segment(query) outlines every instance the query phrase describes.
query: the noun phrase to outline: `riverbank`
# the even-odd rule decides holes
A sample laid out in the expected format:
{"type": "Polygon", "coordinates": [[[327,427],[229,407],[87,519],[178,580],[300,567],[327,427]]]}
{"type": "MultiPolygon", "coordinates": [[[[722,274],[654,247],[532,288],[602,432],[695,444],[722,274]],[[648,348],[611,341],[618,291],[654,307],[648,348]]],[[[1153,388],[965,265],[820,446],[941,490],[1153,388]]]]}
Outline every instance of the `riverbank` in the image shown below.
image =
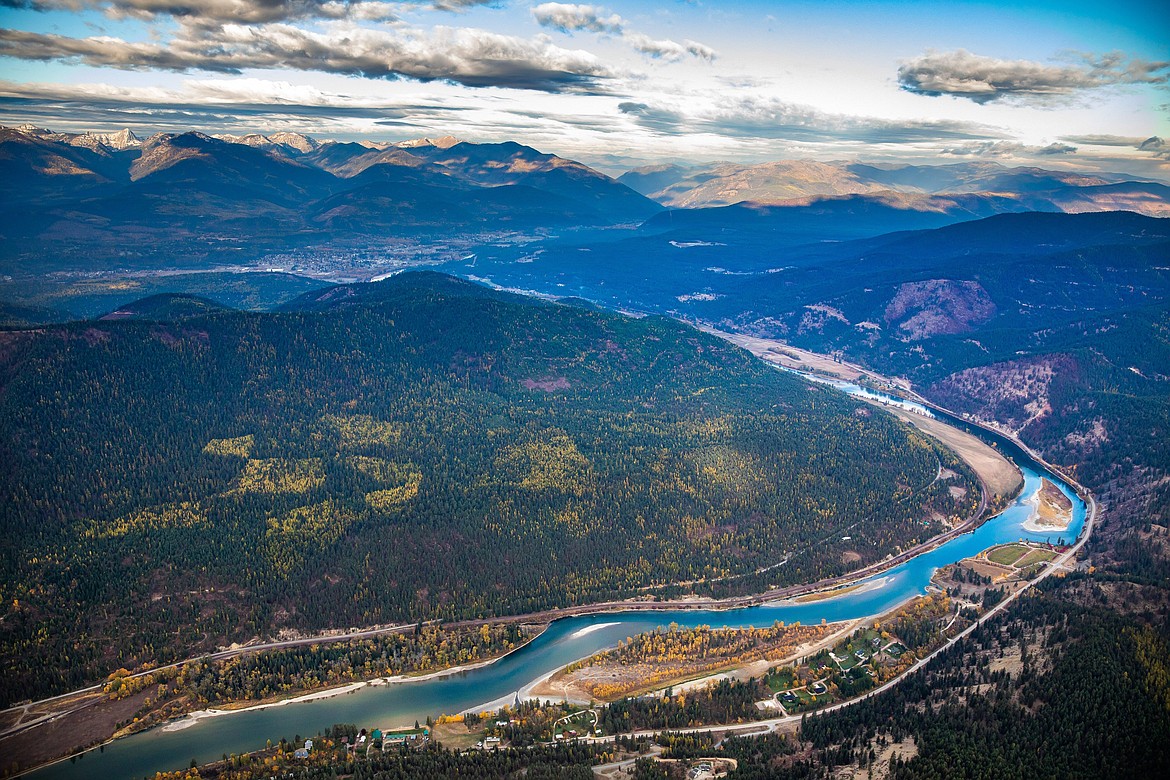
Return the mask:
{"type": "MultiPolygon", "coordinates": [[[[884,404],[862,396],[945,445],[959,456],[976,474],[994,499],[1005,499],[1017,494],[1022,480],[1019,469],[995,449],[975,436],[939,420],[890,404],[884,404]]],[[[856,383],[861,382],[912,396],[916,403],[926,403],[912,391],[909,381],[884,376],[859,366],[797,348],[777,340],[731,333],[700,325],[703,330],[744,348],[758,358],[791,371],[856,383]]]]}
{"type": "MultiPolygon", "coordinates": [[[[152,696],[158,696],[157,690],[168,685],[171,677],[147,685],[138,693],[122,699],[111,699],[102,693],[86,692],[78,695],[76,705],[71,699],[58,697],[52,704],[59,709],[49,717],[27,729],[0,739],[0,747],[6,760],[0,767],[1,774],[14,764],[21,766],[20,774],[33,772],[96,751],[101,752],[108,746],[123,739],[154,730],[164,734],[184,731],[208,720],[230,715],[244,715],[295,704],[305,704],[356,693],[366,688],[427,681],[461,674],[493,664],[521,650],[543,635],[549,624],[525,623],[527,634],[523,641],[502,652],[473,662],[395,675],[385,675],[350,681],[325,688],[293,690],[274,697],[226,702],[220,705],[195,710],[187,692],[168,700],[156,700],[153,705],[161,710],[150,710],[152,696]],[[167,720],[152,721],[161,711],[167,711],[167,720]]],[[[377,639],[366,632],[358,641],[377,639]]],[[[232,656],[211,663],[229,661],[232,656]]],[[[172,666],[163,670],[174,674],[172,666]]],[[[329,637],[329,643],[335,642],[337,637],[329,637]]]]}
{"type": "Polygon", "coordinates": [[[210,718],[256,711],[300,703],[322,700],[353,693],[369,686],[384,686],[412,682],[421,682],[459,674],[488,666],[518,651],[537,638],[547,629],[547,624],[537,633],[520,645],[501,655],[475,662],[418,674],[406,674],[378,677],[309,693],[295,694],[272,701],[241,702],[219,708],[210,708],[191,712],[158,727],[162,732],[178,731],[194,726],[201,720],[210,718]]]}

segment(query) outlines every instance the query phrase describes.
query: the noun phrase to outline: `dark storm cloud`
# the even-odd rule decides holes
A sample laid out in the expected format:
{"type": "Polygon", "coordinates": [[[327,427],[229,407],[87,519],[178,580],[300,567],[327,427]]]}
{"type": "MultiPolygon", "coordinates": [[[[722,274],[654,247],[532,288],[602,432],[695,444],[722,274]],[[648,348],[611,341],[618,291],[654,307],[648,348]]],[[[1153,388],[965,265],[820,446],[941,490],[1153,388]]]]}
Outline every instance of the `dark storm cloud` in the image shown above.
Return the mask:
{"type": "Polygon", "coordinates": [[[660,133],[673,134],[680,130],[684,120],[683,115],[670,110],[653,107],[645,103],[633,102],[623,102],[618,105],[619,112],[634,117],[636,122],[641,126],[660,133]]]}
{"type": "Polygon", "coordinates": [[[1139,148],[1146,139],[1142,137],[1122,136],[1103,134],[1090,134],[1086,135],[1066,136],[1060,139],[1068,143],[1077,144],[1116,147],[1126,147],[1139,148]]]}

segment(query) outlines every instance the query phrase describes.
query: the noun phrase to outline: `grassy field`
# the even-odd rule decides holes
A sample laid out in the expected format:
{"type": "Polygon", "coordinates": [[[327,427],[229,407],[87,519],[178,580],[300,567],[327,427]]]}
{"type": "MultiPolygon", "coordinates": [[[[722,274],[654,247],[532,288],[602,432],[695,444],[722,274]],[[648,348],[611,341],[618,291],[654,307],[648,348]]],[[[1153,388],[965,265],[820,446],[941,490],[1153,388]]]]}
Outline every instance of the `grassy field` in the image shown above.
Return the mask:
{"type": "Polygon", "coordinates": [[[1053,560],[1057,555],[1054,551],[1039,549],[1033,549],[1015,562],[1017,568],[1023,569],[1038,563],[1053,560]]]}
{"type": "Polygon", "coordinates": [[[433,739],[440,742],[445,746],[452,749],[461,750],[471,748],[479,741],[483,739],[484,728],[469,729],[463,722],[454,722],[452,723],[439,724],[433,727],[432,734],[433,739]]]}
{"type": "Polygon", "coordinates": [[[774,671],[768,674],[765,679],[766,683],[773,692],[779,692],[791,688],[795,682],[795,672],[790,668],[785,668],[774,671]]]}
{"type": "Polygon", "coordinates": [[[1010,566],[1015,564],[1018,559],[1030,550],[1023,544],[1009,544],[990,550],[987,554],[987,559],[994,563],[1010,566]]]}

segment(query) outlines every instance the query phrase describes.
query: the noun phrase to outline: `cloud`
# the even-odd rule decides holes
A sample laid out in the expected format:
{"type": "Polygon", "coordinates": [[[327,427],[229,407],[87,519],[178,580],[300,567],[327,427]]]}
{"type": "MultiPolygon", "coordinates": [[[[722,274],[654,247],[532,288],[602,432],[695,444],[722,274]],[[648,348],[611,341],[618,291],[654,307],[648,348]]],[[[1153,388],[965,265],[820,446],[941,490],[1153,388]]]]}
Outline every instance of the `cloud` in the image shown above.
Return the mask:
{"type": "Polygon", "coordinates": [[[199,26],[205,26],[223,23],[257,24],[305,19],[338,19],[351,18],[369,21],[392,21],[396,19],[395,4],[369,0],[0,0],[0,5],[40,11],[98,9],[115,18],[128,17],[150,19],[160,16],[169,16],[199,26]]]}
{"type": "Polygon", "coordinates": [[[443,80],[474,87],[490,86],[549,91],[575,91],[596,89],[598,81],[612,75],[608,68],[589,52],[564,50],[542,39],[528,40],[470,28],[436,28],[429,34],[407,29],[390,30],[370,29],[337,22],[318,32],[283,24],[242,25],[229,23],[213,29],[181,27],[177,37],[165,43],[131,42],[104,36],[77,39],[58,35],[0,29],[0,55],[35,61],[58,61],[129,70],[207,71],[237,74],[245,69],[281,69],[322,72],[381,79],[411,78],[421,81],[443,80]]]}
{"type": "Polygon", "coordinates": [[[1042,146],[1029,145],[1014,141],[1001,140],[977,142],[948,147],[941,150],[940,154],[947,156],[969,156],[995,158],[1039,156],[1057,156],[1077,153],[1077,147],[1062,143],[1055,142],[1042,146]]]}
{"type": "Polygon", "coordinates": [[[652,58],[676,61],[690,56],[710,62],[716,57],[716,52],[710,47],[688,39],[680,43],[672,40],[656,40],[644,34],[627,29],[625,20],[620,16],[593,5],[547,2],[534,7],[530,11],[539,25],[568,34],[579,31],[586,31],[618,37],[636,51],[652,58]]]}
{"type": "Polygon", "coordinates": [[[498,1],[496,0],[435,0],[430,6],[436,10],[452,12],[461,12],[473,7],[490,5],[498,1]]]}
{"type": "Polygon", "coordinates": [[[712,61],[716,55],[714,50],[702,44],[688,40],[681,43],[670,40],[654,40],[643,34],[626,32],[622,38],[636,50],[651,57],[672,60],[677,60],[689,55],[703,60],[712,61]]]}
{"type": "Polygon", "coordinates": [[[87,130],[106,132],[128,126],[143,134],[148,131],[183,132],[196,128],[209,132],[241,134],[280,130],[364,137],[376,132],[378,127],[401,127],[404,136],[430,134],[453,127],[474,132],[474,128],[459,124],[459,116],[475,111],[476,103],[472,96],[460,102],[437,97],[433,100],[400,100],[325,91],[312,86],[250,78],[186,79],[179,88],[123,87],[106,84],[20,84],[0,81],[0,117],[5,124],[29,123],[76,132],[87,130]]]}
{"type": "Polygon", "coordinates": [[[1069,143],[1098,146],[1139,148],[1146,139],[1142,137],[1121,136],[1105,134],[1091,134],[1087,135],[1065,136],[1061,140],[1069,143]]]}
{"type": "Polygon", "coordinates": [[[980,124],[952,121],[891,120],[826,113],[809,106],[791,103],[771,96],[733,96],[719,95],[709,107],[686,113],[676,108],[639,102],[619,103],[619,111],[633,118],[640,126],[658,133],[708,133],[731,138],[783,140],[803,143],[838,142],[877,144],[907,144],[935,141],[1002,139],[1002,132],[980,124]]]}
{"type": "Polygon", "coordinates": [[[539,25],[567,33],[577,31],[590,31],[598,33],[608,33],[621,35],[625,22],[617,13],[603,16],[604,11],[596,6],[580,4],[568,4],[549,2],[534,7],[530,11],[539,25]]]}
{"type": "Polygon", "coordinates": [[[1170,144],[1160,137],[1153,136],[1144,140],[1137,148],[1141,151],[1151,153],[1155,158],[1170,160],[1170,144]]]}
{"type": "Polygon", "coordinates": [[[1060,65],[1024,60],[1006,60],[978,55],[964,50],[947,52],[931,52],[903,63],[898,69],[897,78],[902,89],[921,95],[962,97],[979,103],[1011,98],[1022,100],[1048,99],[1072,95],[1081,91],[1126,84],[1164,84],[1170,81],[1170,62],[1150,62],[1128,58],[1117,52],[1097,56],[1081,55],[1078,64],[1060,65]]]}
{"type": "Polygon", "coordinates": [[[659,133],[674,134],[680,130],[684,122],[684,117],[681,113],[668,109],[657,107],[653,107],[645,103],[628,101],[619,103],[618,108],[620,113],[634,117],[638,124],[645,128],[659,133]]]}

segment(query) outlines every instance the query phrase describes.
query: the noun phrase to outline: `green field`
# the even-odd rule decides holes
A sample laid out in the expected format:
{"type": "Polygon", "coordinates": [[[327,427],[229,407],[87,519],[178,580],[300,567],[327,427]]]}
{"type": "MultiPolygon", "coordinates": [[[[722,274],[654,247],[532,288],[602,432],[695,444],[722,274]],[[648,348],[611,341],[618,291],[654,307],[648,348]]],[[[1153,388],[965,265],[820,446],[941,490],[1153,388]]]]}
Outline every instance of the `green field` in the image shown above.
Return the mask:
{"type": "Polygon", "coordinates": [[[794,685],[796,679],[794,670],[790,668],[782,668],[784,669],[772,670],[765,678],[765,682],[773,692],[778,692],[786,690],[790,688],[794,685]]]}
{"type": "Polygon", "coordinates": [[[1020,544],[1009,544],[990,550],[987,554],[987,559],[994,563],[1009,566],[1014,565],[1019,558],[1030,550],[1027,546],[1020,544]]]}
{"type": "Polygon", "coordinates": [[[588,711],[581,711],[566,720],[558,722],[555,728],[555,734],[567,734],[571,730],[575,732],[578,737],[589,735],[593,733],[595,721],[595,717],[588,711]]]}
{"type": "Polygon", "coordinates": [[[1029,552],[1021,558],[1015,564],[1017,568],[1024,569],[1035,564],[1052,560],[1056,557],[1056,553],[1050,550],[1034,549],[1029,552]]]}

